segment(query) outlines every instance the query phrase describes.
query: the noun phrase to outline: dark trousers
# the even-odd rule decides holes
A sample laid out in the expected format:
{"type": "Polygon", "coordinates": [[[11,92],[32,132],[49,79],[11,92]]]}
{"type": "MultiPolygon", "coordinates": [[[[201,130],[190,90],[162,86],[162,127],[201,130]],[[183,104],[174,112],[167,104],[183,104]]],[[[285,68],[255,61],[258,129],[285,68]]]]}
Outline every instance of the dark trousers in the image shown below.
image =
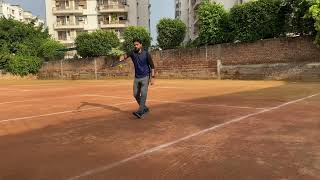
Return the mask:
{"type": "Polygon", "coordinates": [[[149,76],[147,76],[143,78],[135,78],[133,88],[134,96],[136,100],[139,105],[138,113],[142,113],[147,109],[146,104],[147,96],[148,92],[149,80],[149,76]]]}

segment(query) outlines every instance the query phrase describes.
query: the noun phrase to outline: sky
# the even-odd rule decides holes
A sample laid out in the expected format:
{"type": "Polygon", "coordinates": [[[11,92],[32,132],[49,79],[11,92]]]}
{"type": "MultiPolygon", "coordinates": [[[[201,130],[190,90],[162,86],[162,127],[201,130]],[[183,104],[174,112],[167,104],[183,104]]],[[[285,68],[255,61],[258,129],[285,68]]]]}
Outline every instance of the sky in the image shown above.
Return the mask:
{"type": "MultiPolygon", "coordinates": [[[[169,17],[173,18],[174,16],[174,0],[150,0],[151,4],[151,35],[153,39],[153,44],[157,43],[156,42],[156,25],[161,18],[164,17],[169,17]]],[[[18,4],[26,10],[32,11],[31,12],[35,15],[40,17],[40,18],[45,20],[45,0],[5,0],[5,2],[7,2],[11,4],[18,4]]]]}

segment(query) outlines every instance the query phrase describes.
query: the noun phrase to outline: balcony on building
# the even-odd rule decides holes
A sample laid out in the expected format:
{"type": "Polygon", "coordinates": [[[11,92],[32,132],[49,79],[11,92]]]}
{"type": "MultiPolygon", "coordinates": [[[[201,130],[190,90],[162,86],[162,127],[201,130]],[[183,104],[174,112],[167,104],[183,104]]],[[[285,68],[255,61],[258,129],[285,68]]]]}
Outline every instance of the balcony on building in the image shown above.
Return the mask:
{"type": "Polygon", "coordinates": [[[126,28],[127,26],[127,21],[125,20],[114,20],[112,21],[100,21],[99,26],[100,24],[100,28],[126,28]]]}
{"type": "Polygon", "coordinates": [[[113,1],[108,3],[104,3],[102,2],[98,3],[98,7],[97,8],[100,13],[104,13],[119,12],[128,12],[128,7],[125,2],[119,1],[113,1]]]}
{"type": "Polygon", "coordinates": [[[81,7],[53,7],[53,14],[57,15],[62,14],[83,14],[83,8],[81,7]]]}
{"type": "Polygon", "coordinates": [[[61,21],[63,22],[58,22],[54,24],[54,29],[58,30],[67,29],[84,29],[85,24],[84,23],[76,22],[65,22],[61,21]]]}
{"type": "Polygon", "coordinates": [[[61,1],[57,0],[56,2],[55,0],[55,7],[53,7],[53,14],[59,15],[60,14],[82,14],[85,8],[86,10],[87,8],[87,2],[86,0],[82,0],[72,1],[73,0],[67,1],[61,1]]]}
{"type": "Polygon", "coordinates": [[[58,40],[59,42],[63,44],[68,46],[69,45],[73,45],[74,44],[74,40],[71,38],[67,38],[69,39],[58,40]]]}
{"type": "Polygon", "coordinates": [[[58,31],[58,41],[66,45],[70,45],[74,43],[74,41],[75,37],[72,35],[71,35],[70,31],[58,31]]]}
{"type": "Polygon", "coordinates": [[[111,14],[103,15],[98,17],[98,23],[101,29],[102,28],[126,28],[128,22],[126,13],[109,13],[111,14]]]}

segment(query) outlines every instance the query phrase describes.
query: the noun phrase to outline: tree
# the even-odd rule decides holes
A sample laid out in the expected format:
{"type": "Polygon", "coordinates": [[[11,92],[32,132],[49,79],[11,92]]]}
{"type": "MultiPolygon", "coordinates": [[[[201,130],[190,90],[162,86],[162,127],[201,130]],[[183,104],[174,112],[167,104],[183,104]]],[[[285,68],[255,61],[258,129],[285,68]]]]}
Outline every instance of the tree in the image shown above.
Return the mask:
{"type": "Polygon", "coordinates": [[[12,57],[9,53],[2,52],[4,53],[0,53],[0,69],[4,69],[6,70],[8,69],[8,65],[9,61],[13,58],[12,57]]]}
{"type": "Polygon", "coordinates": [[[309,12],[310,10],[311,15],[315,21],[315,22],[314,26],[317,32],[316,38],[315,40],[316,44],[320,45],[320,0],[314,0],[313,3],[312,7],[311,5],[309,12]]]}
{"type": "Polygon", "coordinates": [[[43,57],[46,61],[55,60],[63,59],[64,57],[64,53],[63,49],[65,49],[65,46],[59,42],[55,40],[50,39],[43,43],[40,49],[41,49],[41,57],[43,57]]]}
{"type": "Polygon", "coordinates": [[[31,23],[28,24],[11,19],[0,18],[0,69],[4,69],[14,74],[22,75],[23,76],[29,73],[37,73],[41,66],[41,47],[46,41],[51,40],[47,30],[44,30],[42,26],[40,27],[36,27],[31,23]]]}
{"type": "Polygon", "coordinates": [[[182,21],[177,19],[164,18],[160,20],[160,21],[157,25],[157,29],[158,35],[157,39],[159,47],[160,47],[163,49],[167,49],[174,48],[180,45],[183,41],[185,37],[186,33],[186,26],[182,21]]]}
{"type": "Polygon", "coordinates": [[[315,33],[314,22],[314,21],[311,16],[308,15],[312,2],[311,0],[282,0],[281,5],[280,14],[283,22],[282,22],[284,27],[283,28],[284,33],[291,33],[301,35],[307,34],[305,35],[313,34],[315,33]]]}
{"type": "Polygon", "coordinates": [[[256,1],[250,1],[246,3],[239,5],[234,6],[230,11],[230,22],[233,33],[234,38],[239,41],[246,42],[254,41],[266,38],[278,37],[281,33],[283,24],[281,20],[279,12],[280,10],[280,0],[258,0],[256,1]]]}
{"type": "Polygon", "coordinates": [[[151,38],[150,33],[143,27],[139,27],[131,26],[127,28],[126,29],[124,32],[124,37],[123,48],[125,52],[129,52],[132,51],[133,47],[133,41],[137,39],[140,39],[142,42],[143,46],[147,51],[151,44],[151,38]]]}
{"type": "Polygon", "coordinates": [[[221,43],[228,42],[230,38],[230,31],[228,15],[227,11],[224,9],[223,5],[213,2],[206,0],[200,6],[197,12],[199,20],[199,25],[200,29],[198,40],[200,44],[216,44],[221,43]]]}
{"type": "Polygon", "coordinates": [[[109,31],[97,30],[97,31],[90,33],[83,33],[78,36],[75,41],[75,44],[78,52],[80,56],[85,57],[105,56],[109,54],[111,52],[112,48],[117,48],[120,44],[120,42],[115,32],[113,31],[109,31]]]}
{"type": "Polygon", "coordinates": [[[7,66],[7,70],[13,74],[23,76],[30,74],[36,74],[39,70],[41,68],[42,62],[40,59],[41,58],[30,56],[14,55],[10,55],[9,60],[7,66]]]}
{"type": "Polygon", "coordinates": [[[38,56],[40,52],[40,47],[45,40],[50,38],[49,34],[41,27],[35,27],[31,24],[26,24],[12,19],[0,18],[0,38],[2,42],[10,52],[10,53],[19,54],[25,54],[33,56],[38,56]]]}

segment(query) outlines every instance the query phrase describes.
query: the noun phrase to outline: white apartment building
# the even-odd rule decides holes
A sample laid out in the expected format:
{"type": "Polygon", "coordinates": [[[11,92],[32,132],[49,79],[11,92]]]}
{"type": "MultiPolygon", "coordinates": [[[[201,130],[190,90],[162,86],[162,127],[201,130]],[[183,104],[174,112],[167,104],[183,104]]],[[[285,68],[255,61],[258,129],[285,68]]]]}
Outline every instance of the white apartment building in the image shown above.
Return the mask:
{"type": "MultiPolygon", "coordinates": [[[[193,40],[198,36],[199,28],[199,24],[196,12],[203,0],[175,0],[175,16],[176,18],[181,20],[186,24],[187,28],[187,34],[185,40],[185,42],[189,40],[193,40]]],[[[248,0],[211,0],[224,5],[225,9],[229,9],[231,8],[236,4],[242,3],[248,0]]]]}
{"type": "Polygon", "coordinates": [[[36,27],[37,26],[44,25],[45,23],[44,21],[35,16],[29,11],[24,11],[23,14],[23,19],[24,19],[23,21],[27,23],[31,23],[30,22],[34,21],[36,27]]]}
{"type": "Polygon", "coordinates": [[[13,5],[6,3],[5,3],[2,1],[0,1],[0,17],[4,17],[8,19],[14,19],[21,22],[25,22],[28,23],[34,20],[35,20],[35,25],[38,26],[43,25],[44,23],[44,21],[33,15],[30,11],[26,11],[18,5],[13,5]]]}
{"type": "Polygon", "coordinates": [[[142,26],[149,30],[150,28],[150,5],[149,0],[45,0],[46,4],[46,20],[50,35],[55,39],[70,47],[74,45],[75,38],[80,34],[84,32],[91,32],[99,29],[116,31],[119,37],[121,38],[125,28],[131,25],[134,26],[142,26]]]}
{"type": "Polygon", "coordinates": [[[187,28],[187,32],[186,34],[185,41],[187,41],[191,39],[190,34],[191,36],[191,27],[189,26],[190,22],[190,13],[191,13],[189,9],[190,9],[190,0],[175,0],[175,18],[178,19],[179,19],[186,24],[187,28]]]}

